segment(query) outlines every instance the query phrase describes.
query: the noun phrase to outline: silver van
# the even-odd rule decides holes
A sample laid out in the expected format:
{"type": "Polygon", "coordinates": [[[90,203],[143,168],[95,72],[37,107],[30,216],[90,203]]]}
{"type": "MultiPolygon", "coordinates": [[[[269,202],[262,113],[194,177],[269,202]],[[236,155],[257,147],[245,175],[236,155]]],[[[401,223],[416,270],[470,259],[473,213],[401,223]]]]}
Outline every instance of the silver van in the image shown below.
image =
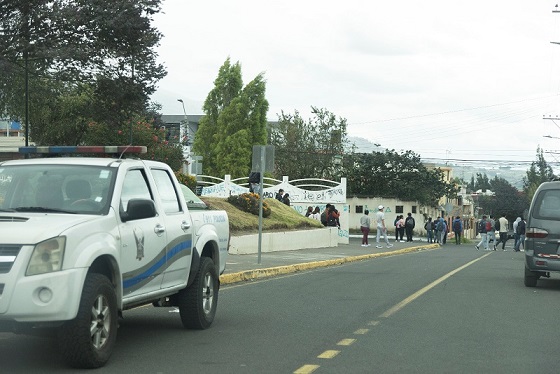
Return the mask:
{"type": "Polygon", "coordinates": [[[560,273],[560,181],[542,183],[538,188],[532,200],[527,218],[525,248],[525,263],[524,284],[528,287],[535,287],[540,277],[550,277],[550,272],[556,272],[560,273]]]}

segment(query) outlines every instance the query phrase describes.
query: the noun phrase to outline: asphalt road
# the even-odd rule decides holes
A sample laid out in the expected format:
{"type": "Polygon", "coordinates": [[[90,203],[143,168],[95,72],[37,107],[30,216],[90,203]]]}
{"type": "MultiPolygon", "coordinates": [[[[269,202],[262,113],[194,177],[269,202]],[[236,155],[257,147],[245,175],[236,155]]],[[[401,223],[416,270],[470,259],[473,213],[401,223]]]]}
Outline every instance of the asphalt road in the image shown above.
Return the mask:
{"type": "MultiPolygon", "coordinates": [[[[448,246],[443,248],[359,261],[256,281],[227,285],[222,288],[216,320],[210,329],[203,331],[182,330],[178,314],[172,309],[141,308],[126,312],[120,328],[115,352],[106,367],[94,371],[101,373],[382,373],[557,373],[556,349],[558,342],[555,326],[557,312],[560,308],[560,278],[539,281],[539,287],[532,289],[523,286],[523,253],[476,251],[472,246],[448,246]]],[[[65,368],[53,344],[46,339],[0,333],[0,370],[7,373],[76,372],[65,368]]]]}

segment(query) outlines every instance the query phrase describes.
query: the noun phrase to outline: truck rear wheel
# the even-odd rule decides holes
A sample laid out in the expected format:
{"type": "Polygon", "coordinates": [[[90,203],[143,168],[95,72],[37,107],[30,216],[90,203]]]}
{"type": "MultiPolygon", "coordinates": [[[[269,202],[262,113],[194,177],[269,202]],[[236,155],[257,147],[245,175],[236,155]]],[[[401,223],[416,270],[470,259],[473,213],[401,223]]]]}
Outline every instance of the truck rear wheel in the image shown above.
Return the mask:
{"type": "Polygon", "coordinates": [[[524,279],[524,283],[526,287],[536,287],[539,277],[538,273],[531,271],[526,267],[525,268],[524,279]]]}
{"type": "Polygon", "coordinates": [[[219,283],[219,277],[215,266],[212,260],[207,257],[202,257],[200,263],[194,282],[188,287],[179,292],[178,297],[178,304],[181,320],[184,327],[190,329],[206,329],[212,324],[216,311],[218,299],[219,283]]]}
{"type": "Polygon", "coordinates": [[[106,276],[90,272],[86,277],[77,316],[72,320],[65,323],[59,331],[58,340],[62,355],[67,363],[71,366],[79,368],[95,368],[103,366],[109,359],[116,341],[118,317],[116,297],[114,287],[106,276]]]}

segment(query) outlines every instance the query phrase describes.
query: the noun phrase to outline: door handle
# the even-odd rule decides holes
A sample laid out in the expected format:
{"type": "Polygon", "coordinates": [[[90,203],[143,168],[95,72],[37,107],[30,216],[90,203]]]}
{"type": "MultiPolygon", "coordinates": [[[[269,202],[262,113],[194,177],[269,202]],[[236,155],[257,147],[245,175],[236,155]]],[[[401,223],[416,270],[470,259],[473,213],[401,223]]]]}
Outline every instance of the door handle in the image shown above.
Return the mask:
{"type": "Polygon", "coordinates": [[[165,227],[159,224],[157,224],[154,229],[154,231],[158,236],[162,235],[165,231],[165,227]]]}
{"type": "Polygon", "coordinates": [[[189,229],[191,226],[191,224],[190,223],[186,221],[182,221],[181,225],[181,229],[185,231],[189,229]]]}

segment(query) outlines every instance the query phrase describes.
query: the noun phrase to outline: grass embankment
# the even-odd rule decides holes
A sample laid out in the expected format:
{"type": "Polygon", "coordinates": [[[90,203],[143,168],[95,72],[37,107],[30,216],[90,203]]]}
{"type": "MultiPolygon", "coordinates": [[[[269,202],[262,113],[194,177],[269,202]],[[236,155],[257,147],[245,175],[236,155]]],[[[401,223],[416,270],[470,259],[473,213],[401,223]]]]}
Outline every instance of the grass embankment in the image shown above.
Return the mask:
{"type": "MultiPolygon", "coordinates": [[[[267,198],[265,201],[271,209],[271,213],[269,217],[263,219],[263,231],[273,231],[303,229],[318,228],[324,227],[319,221],[305,217],[297,212],[292,208],[275,199],[267,198]]],[[[212,209],[217,210],[225,210],[229,218],[230,231],[232,235],[238,235],[249,234],[258,232],[259,222],[259,217],[250,213],[241,210],[235,206],[229,203],[224,198],[206,197],[202,197],[203,201],[212,209]]]]}

